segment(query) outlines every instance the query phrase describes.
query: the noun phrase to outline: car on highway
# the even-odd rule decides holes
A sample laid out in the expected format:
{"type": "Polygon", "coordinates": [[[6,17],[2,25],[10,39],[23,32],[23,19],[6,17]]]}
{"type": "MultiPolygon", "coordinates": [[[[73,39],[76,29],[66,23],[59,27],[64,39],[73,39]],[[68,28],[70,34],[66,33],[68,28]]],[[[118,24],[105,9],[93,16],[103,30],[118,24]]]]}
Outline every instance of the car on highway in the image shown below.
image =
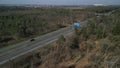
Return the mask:
{"type": "Polygon", "coordinates": [[[31,42],[36,40],[34,38],[30,40],[31,42]]]}

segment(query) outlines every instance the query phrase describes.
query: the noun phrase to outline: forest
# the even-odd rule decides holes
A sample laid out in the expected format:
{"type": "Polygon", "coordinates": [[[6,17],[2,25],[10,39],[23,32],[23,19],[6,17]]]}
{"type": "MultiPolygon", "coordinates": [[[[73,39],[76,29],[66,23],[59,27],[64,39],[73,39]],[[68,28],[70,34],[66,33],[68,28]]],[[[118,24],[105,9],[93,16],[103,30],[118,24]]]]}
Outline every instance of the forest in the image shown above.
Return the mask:
{"type": "MultiPolygon", "coordinates": [[[[73,21],[84,21],[85,20],[87,21],[87,23],[85,27],[74,27],[74,31],[73,34],[71,34],[67,36],[63,36],[62,34],[57,40],[58,40],[42,48],[39,49],[32,52],[31,53],[27,54],[19,58],[19,59],[15,59],[12,62],[10,62],[8,64],[3,65],[3,68],[5,68],[5,66],[9,65],[8,66],[11,66],[12,65],[12,68],[31,68],[31,67],[34,67],[34,68],[108,68],[111,67],[111,68],[120,68],[120,9],[118,9],[110,14],[108,15],[99,15],[96,16],[94,15],[94,10],[88,11],[89,9],[86,9],[86,11],[85,10],[81,10],[81,9],[68,10],[68,9],[66,10],[65,8],[63,12],[63,9],[61,10],[60,9],[54,10],[56,8],[52,9],[53,10],[49,9],[52,12],[49,14],[48,9],[44,9],[44,12],[40,11],[41,12],[45,15],[45,19],[44,20],[43,19],[41,20],[41,18],[44,18],[44,16],[40,17],[39,19],[36,20],[36,17],[35,17],[35,23],[39,24],[39,25],[35,25],[35,24],[31,23],[34,22],[34,21],[31,21],[31,16],[29,16],[27,17],[26,11],[25,13],[26,14],[25,17],[23,15],[22,18],[18,16],[21,20],[19,20],[19,21],[23,21],[23,22],[18,22],[18,20],[15,18],[17,20],[17,23],[13,23],[19,26],[18,27],[12,27],[14,30],[6,28],[6,31],[9,31],[9,29],[12,30],[12,32],[13,34],[8,34],[11,33],[11,31],[7,33],[5,33],[3,32],[4,34],[3,34],[0,32],[0,37],[9,37],[9,36],[15,37],[15,34],[18,33],[18,35],[16,37],[20,37],[21,39],[22,37],[28,37],[34,34],[35,33],[34,30],[38,29],[38,31],[36,31],[40,33],[39,31],[41,31],[44,30],[45,32],[46,28],[50,27],[51,25],[53,25],[52,23],[54,23],[54,25],[55,25],[54,28],[55,28],[55,26],[56,26],[56,30],[57,28],[59,29],[61,24],[58,25],[59,22],[58,21],[61,21],[63,23],[63,22],[68,22],[71,21],[72,23],[73,21]],[[43,25],[43,24],[40,24],[40,21],[41,23],[46,21],[49,21],[50,22],[51,18],[54,17],[54,16],[57,17],[57,19],[55,18],[53,18],[51,23],[45,22],[50,25],[47,26],[43,28],[41,25],[43,25]],[[33,32],[32,31],[29,31],[29,29],[33,29],[33,32]],[[28,28],[25,30],[25,33],[24,33],[24,28],[28,28]],[[57,13],[53,12],[52,10],[56,11],[57,13]],[[51,13],[55,13],[55,14],[52,14],[52,17],[51,17],[51,13]],[[28,20],[24,20],[25,19],[27,18],[28,20]],[[48,14],[46,15],[46,13],[48,12],[48,14]],[[72,17],[72,21],[70,17],[72,17]],[[34,26],[38,26],[38,27],[34,27],[34,26]],[[47,15],[49,18],[46,17],[47,15]],[[46,12],[45,12],[45,10],[47,10],[46,12]],[[54,22],[53,22],[53,19],[54,19],[54,22]],[[63,19],[62,16],[64,17],[63,19]],[[57,17],[58,15],[59,17],[57,17]],[[28,18],[30,18],[29,20],[28,18]],[[38,23],[37,21],[39,21],[38,23]],[[30,24],[29,22],[31,22],[30,24]],[[17,23],[19,23],[19,25],[17,23]],[[32,26],[32,28],[30,28],[32,26]],[[45,12],[45,14],[44,13],[45,12]]],[[[8,27],[8,24],[5,25],[8,27]]],[[[101,11],[101,10],[97,10],[97,11],[101,11]]],[[[9,25],[9,27],[13,25],[9,25]]],[[[4,21],[7,21],[7,20],[4,20],[4,21]]],[[[50,31],[51,31],[51,28],[50,28],[50,31]]],[[[63,24],[61,25],[64,26],[63,24]]],[[[34,15],[32,17],[34,17],[34,15]]],[[[34,20],[34,18],[32,20],[34,20]]],[[[9,20],[8,22],[10,22],[9,20]]],[[[96,9],[96,8],[93,8],[96,9]]],[[[36,14],[39,15],[39,14],[36,14]]],[[[6,16],[5,19],[6,19],[6,16]]],[[[1,21],[3,20],[4,18],[1,21]]]]}
{"type": "Polygon", "coordinates": [[[0,47],[6,47],[4,46],[12,45],[25,40],[38,36],[45,34],[49,32],[57,30],[57,29],[65,27],[66,25],[63,24],[67,24],[65,23],[70,24],[72,23],[74,19],[84,20],[92,15],[92,13],[87,12],[77,11],[61,8],[55,8],[57,7],[53,8],[45,7],[46,8],[42,7],[38,8],[30,7],[23,7],[9,6],[11,7],[7,6],[1,6],[0,9],[0,47]]]}

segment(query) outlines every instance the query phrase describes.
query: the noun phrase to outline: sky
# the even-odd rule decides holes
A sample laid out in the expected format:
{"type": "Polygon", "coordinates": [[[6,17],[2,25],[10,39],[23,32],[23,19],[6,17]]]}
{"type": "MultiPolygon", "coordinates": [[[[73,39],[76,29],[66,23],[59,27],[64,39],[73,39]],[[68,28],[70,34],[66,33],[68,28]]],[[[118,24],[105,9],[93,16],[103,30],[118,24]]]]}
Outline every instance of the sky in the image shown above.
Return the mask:
{"type": "Polygon", "coordinates": [[[120,5],[120,0],[0,0],[0,4],[34,4],[47,5],[89,5],[98,4],[111,5],[120,5]]]}

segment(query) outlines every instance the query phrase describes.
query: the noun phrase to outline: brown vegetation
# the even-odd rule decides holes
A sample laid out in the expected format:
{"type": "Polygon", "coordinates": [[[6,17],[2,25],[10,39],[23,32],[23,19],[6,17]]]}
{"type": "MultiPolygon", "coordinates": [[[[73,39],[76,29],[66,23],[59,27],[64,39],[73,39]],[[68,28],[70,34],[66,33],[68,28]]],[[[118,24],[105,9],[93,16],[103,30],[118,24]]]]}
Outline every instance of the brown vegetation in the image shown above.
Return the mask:
{"type": "MultiPolygon", "coordinates": [[[[75,28],[75,33],[71,36],[63,37],[65,36],[60,36],[60,38],[55,42],[51,44],[52,45],[40,49],[30,56],[29,57],[25,57],[24,60],[20,60],[17,62],[14,63],[17,65],[17,68],[28,68],[32,67],[43,68],[106,68],[110,65],[111,66],[112,64],[106,62],[115,62],[113,66],[113,68],[117,67],[116,66],[120,67],[120,58],[119,60],[120,54],[120,38],[119,40],[120,34],[120,28],[119,30],[120,23],[120,19],[119,21],[120,16],[120,12],[115,12],[115,13],[109,16],[105,16],[95,17],[91,18],[88,22],[87,27],[84,27],[80,29],[79,28],[75,28]]],[[[76,14],[75,19],[77,19],[77,15],[76,14]]],[[[80,12],[77,10],[77,11],[74,13],[80,12]]],[[[79,17],[78,18],[79,20],[79,17]]]]}

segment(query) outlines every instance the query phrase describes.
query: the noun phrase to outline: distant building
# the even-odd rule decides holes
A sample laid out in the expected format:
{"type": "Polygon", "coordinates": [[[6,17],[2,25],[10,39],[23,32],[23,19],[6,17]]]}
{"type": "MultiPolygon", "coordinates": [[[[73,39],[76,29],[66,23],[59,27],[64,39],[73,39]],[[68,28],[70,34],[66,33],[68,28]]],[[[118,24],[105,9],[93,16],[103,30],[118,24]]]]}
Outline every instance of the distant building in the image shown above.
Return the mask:
{"type": "Polygon", "coordinates": [[[94,6],[105,6],[102,4],[94,4],[94,6]]]}

